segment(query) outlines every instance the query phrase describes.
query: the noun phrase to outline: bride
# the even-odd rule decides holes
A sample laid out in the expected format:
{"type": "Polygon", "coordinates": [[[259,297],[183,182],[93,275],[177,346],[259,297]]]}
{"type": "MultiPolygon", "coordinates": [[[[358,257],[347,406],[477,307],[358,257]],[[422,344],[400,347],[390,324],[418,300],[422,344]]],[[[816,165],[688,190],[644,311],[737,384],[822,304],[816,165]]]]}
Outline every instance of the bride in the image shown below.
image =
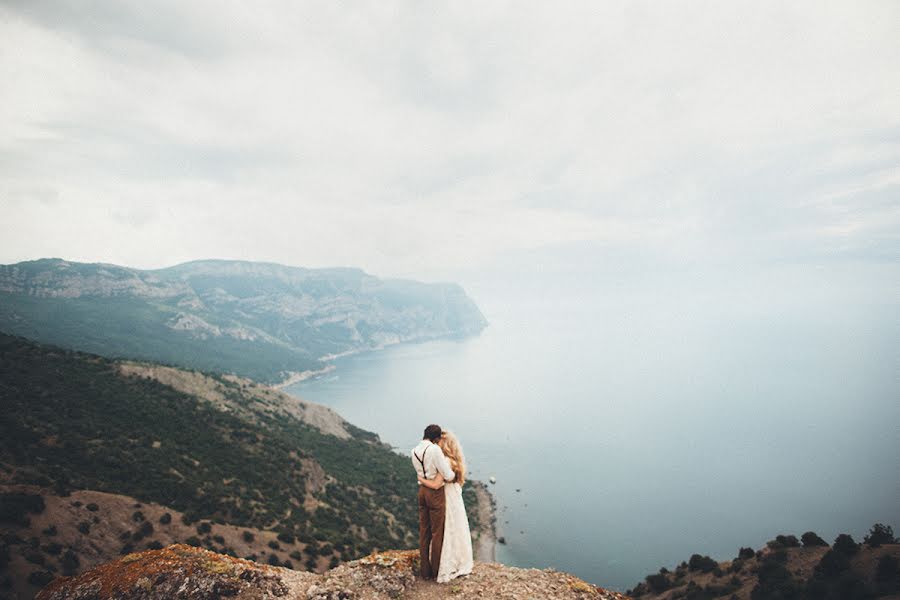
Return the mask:
{"type": "Polygon", "coordinates": [[[454,578],[471,573],[473,568],[473,551],[469,525],[462,496],[462,487],[465,481],[466,469],[464,454],[457,438],[450,432],[444,431],[438,443],[448,460],[455,475],[452,481],[445,481],[439,471],[435,479],[428,480],[418,476],[419,483],[432,489],[444,487],[446,500],[444,535],[439,570],[436,579],[437,583],[445,583],[454,578]]]}

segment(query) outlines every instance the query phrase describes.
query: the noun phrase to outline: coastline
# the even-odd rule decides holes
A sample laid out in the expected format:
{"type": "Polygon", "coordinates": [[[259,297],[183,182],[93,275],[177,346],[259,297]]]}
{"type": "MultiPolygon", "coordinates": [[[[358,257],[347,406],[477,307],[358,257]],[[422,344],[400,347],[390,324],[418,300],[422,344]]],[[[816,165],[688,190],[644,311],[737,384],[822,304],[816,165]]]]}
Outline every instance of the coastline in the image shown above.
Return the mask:
{"type": "Polygon", "coordinates": [[[336,369],[335,365],[329,365],[321,369],[315,370],[308,370],[300,372],[292,372],[282,381],[278,383],[269,385],[271,388],[280,390],[286,387],[303,381],[310,378],[328,373],[336,369]]]}
{"type": "Polygon", "coordinates": [[[477,500],[474,510],[478,514],[479,527],[473,531],[473,549],[474,559],[479,562],[496,562],[496,549],[497,541],[496,528],[495,501],[486,484],[482,482],[471,481],[477,500]]]}

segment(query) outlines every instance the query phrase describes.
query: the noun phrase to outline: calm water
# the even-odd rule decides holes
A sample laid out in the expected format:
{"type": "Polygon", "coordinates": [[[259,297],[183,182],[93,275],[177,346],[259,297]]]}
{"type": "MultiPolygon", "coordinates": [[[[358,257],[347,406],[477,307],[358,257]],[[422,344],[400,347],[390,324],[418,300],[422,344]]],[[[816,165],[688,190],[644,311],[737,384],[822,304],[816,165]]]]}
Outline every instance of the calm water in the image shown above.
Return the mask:
{"type": "Polygon", "coordinates": [[[740,279],[711,288],[700,282],[628,284],[585,293],[508,293],[484,287],[470,290],[492,325],[479,337],[462,341],[436,341],[339,359],[335,373],[291,387],[290,393],[331,406],[351,422],[375,432],[405,452],[417,442],[425,425],[433,421],[458,433],[477,479],[496,475],[500,532],[509,543],[498,548],[498,560],[511,565],[561,568],[602,586],[625,589],[663,565],[671,567],[696,552],[727,560],[742,546],[759,547],[777,534],[813,530],[829,540],[843,530],[859,537],[876,521],[900,526],[898,364],[900,341],[896,295],[848,275],[816,273],[801,280],[789,273],[764,279],[740,279]]]}

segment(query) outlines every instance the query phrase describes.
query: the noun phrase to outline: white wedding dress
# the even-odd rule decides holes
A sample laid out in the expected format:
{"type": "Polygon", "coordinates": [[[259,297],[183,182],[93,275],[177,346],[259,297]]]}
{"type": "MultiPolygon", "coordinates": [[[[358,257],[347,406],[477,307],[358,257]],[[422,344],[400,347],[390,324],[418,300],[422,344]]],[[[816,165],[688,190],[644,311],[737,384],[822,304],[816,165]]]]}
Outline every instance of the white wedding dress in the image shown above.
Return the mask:
{"type": "Polygon", "coordinates": [[[445,519],[444,534],[440,564],[438,574],[436,579],[438,583],[445,583],[454,578],[471,573],[473,568],[473,554],[470,530],[462,494],[462,487],[459,483],[447,482],[443,487],[445,495],[445,519]]]}

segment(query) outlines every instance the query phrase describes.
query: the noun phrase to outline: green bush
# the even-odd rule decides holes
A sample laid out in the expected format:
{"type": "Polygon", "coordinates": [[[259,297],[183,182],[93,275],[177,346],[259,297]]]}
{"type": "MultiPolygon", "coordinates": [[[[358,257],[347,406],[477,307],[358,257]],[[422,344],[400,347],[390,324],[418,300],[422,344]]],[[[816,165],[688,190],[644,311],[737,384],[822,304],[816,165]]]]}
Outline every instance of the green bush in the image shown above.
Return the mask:
{"type": "Polygon", "coordinates": [[[899,542],[894,536],[893,530],[891,526],[886,525],[879,523],[872,526],[869,532],[864,538],[864,542],[871,547],[878,547],[884,544],[895,544],[899,542]]]}
{"type": "Polygon", "coordinates": [[[166,512],[160,517],[159,522],[161,524],[166,525],[170,524],[172,520],[172,516],[170,513],[166,512]]]}
{"type": "Polygon", "coordinates": [[[859,550],[859,544],[857,544],[849,534],[839,534],[835,540],[833,546],[833,550],[839,553],[849,556],[855,555],[859,550]]]}
{"type": "Polygon", "coordinates": [[[60,562],[64,576],[71,576],[75,574],[80,565],[80,561],[77,555],[70,549],[63,554],[60,562]]]}
{"type": "Polygon", "coordinates": [[[91,526],[90,522],[84,521],[77,524],[77,530],[84,535],[89,535],[91,526]]]}
{"type": "Polygon", "coordinates": [[[659,573],[656,574],[648,575],[645,579],[648,586],[653,593],[658,594],[668,590],[670,586],[669,581],[665,574],[659,573]]]}
{"type": "Polygon", "coordinates": [[[43,513],[46,507],[42,496],[38,494],[12,493],[0,494],[0,522],[14,523],[27,527],[31,522],[26,513],[38,514],[43,513]]]}
{"type": "Polygon", "coordinates": [[[51,555],[56,556],[60,555],[63,548],[61,544],[54,542],[44,545],[41,548],[43,551],[51,555]]]}
{"type": "Polygon", "coordinates": [[[29,584],[40,587],[44,587],[54,579],[54,576],[48,571],[35,571],[30,573],[27,580],[29,584]]]}
{"type": "Polygon", "coordinates": [[[281,532],[277,535],[277,539],[286,544],[295,544],[295,536],[288,532],[281,532]]]}
{"type": "Polygon", "coordinates": [[[243,540],[248,543],[252,543],[255,539],[255,537],[253,533],[249,531],[244,531],[243,534],[243,540]]]}
{"type": "Polygon", "coordinates": [[[828,543],[823,539],[815,533],[811,531],[808,531],[801,535],[801,542],[804,547],[827,547],[828,543]]]}
{"type": "Polygon", "coordinates": [[[690,571],[700,571],[704,573],[710,572],[718,567],[718,563],[708,556],[702,556],[698,554],[693,554],[688,562],[688,567],[690,571]]]}

